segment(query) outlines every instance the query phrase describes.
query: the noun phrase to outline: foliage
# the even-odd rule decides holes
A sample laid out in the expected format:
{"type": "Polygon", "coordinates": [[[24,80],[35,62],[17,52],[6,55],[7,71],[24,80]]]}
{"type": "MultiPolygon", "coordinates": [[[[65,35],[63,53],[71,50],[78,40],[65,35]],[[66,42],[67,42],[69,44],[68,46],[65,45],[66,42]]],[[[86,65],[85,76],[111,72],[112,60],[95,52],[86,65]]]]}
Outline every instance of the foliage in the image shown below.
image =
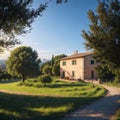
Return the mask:
{"type": "Polygon", "coordinates": [[[33,8],[33,0],[0,0],[0,14],[1,18],[0,19],[0,50],[2,50],[2,48],[10,47],[16,44],[17,44],[21,43],[17,40],[16,39],[16,35],[19,35],[24,34],[29,31],[30,31],[31,27],[31,25],[36,17],[40,16],[42,12],[46,9],[47,5],[47,3],[38,3],[38,8],[33,8]]]}
{"type": "Polygon", "coordinates": [[[51,70],[52,70],[51,66],[47,64],[45,64],[42,70],[43,75],[44,74],[48,74],[51,75],[52,74],[51,70]]]}
{"type": "Polygon", "coordinates": [[[58,55],[54,57],[54,56],[53,54],[51,60],[45,63],[41,66],[41,72],[44,74],[48,74],[56,76],[59,76],[60,74],[60,59],[64,57],[66,57],[66,55],[64,54],[60,54],[62,55],[58,55]]]}
{"type": "Polygon", "coordinates": [[[45,72],[44,69],[46,66],[51,66],[51,61],[48,61],[44,63],[40,66],[40,69],[41,73],[45,74],[47,74],[43,72],[45,72]]]}
{"type": "MultiPolygon", "coordinates": [[[[99,4],[97,8],[96,12],[94,12],[90,10],[88,13],[88,18],[90,19],[90,23],[89,27],[90,29],[88,32],[84,31],[83,30],[82,34],[86,41],[85,44],[88,49],[92,49],[93,50],[95,59],[102,64],[108,65],[107,66],[111,72],[117,75],[120,74],[120,61],[119,63],[120,57],[120,33],[119,35],[120,27],[120,1],[116,0],[106,0],[102,2],[100,1],[99,0],[99,4]]],[[[119,80],[120,83],[120,78],[118,78],[119,80]]]]}
{"type": "Polygon", "coordinates": [[[54,64],[52,70],[53,75],[55,76],[59,76],[60,74],[60,64],[54,64]]]}
{"type": "Polygon", "coordinates": [[[41,75],[38,79],[42,84],[46,85],[47,83],[51,83],[52,81],[52,77],[51,79],[50,75],[41,75]]]}
{"type": "Polygon", "coordinates": [[[61,55],[56,55],[54,58],[54,64],[55,64],[59,63],[61,58],[66,57],[66,55],[64,54],[59,54],[61,55]]]}
{"type": "Polygon", "coordinates": [[[108,82],[112,80],[113,82],[114,78],[115,75],[111,73],[107,67],[107,66],[98,65],[96,68],[96,71],[100,79],[104,82],[108,82]]]}
{"type": "MultiPolygon", "coordinates": [[[[19,35],[24,34],[31,30],[31,25],[34,21],[34,19],[41,15],[43,11],[47,8],[48,2],[47,4],[48,0],[46,3],[38,3],[39,7],[35,9],[33,6],[33,0],[1,0],[0,3],[0,16],[3,16],[0,19],[0,52],[4,51],[4,48],[8,48],[13,46],[17,44],[20,44],[20,42],[17,38],[16,40],[16,35],[19,35]]],[[[56,3],[59,4],[65,2],[67,2],[67,0],[56,0],[56,3]]]]}
{"type": "Polygon", "coordinates": [[[115,77],[114,83],[115,82],[116,83],[120,83],[120,74],[117,74],[115,77]]]}
{"type": "Polygon", "coordinates": [[[7,79],[11,79],[13,77],[5,71],[1,71],[3,72],[0,72],[0,80],[7,79]]]}
{"type": "Polygon", "coordinates": [[[12,76],[22,77],[24,83],[24,80],[28,77],[32,77],[39,74],[39,67],[40,59],[38,59],[38,57],[37,52],[30,47],[29,47],[21,46],[23,47],[19,47],[15,49],[11,52],[11,54],[6,63],[7,70],[9,74],[14,75],[12,76]]]}
{"type": "Polygon", "coordinates": [[[54,63],[52,67],[52,74],[55,76],[59,76],[60,74],[60,59],[64,57],[66,57],[66,55],[64,54],[59,55],[55,56],[53,60],[54,60],[54,63]]]}

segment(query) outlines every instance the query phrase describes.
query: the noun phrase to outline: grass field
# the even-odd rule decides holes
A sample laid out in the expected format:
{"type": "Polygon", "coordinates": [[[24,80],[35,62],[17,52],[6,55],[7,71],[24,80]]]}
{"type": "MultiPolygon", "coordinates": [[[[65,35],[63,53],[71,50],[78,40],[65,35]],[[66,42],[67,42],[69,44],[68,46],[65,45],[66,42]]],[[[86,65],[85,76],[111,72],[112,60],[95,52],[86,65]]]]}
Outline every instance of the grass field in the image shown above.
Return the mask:
{"type": "Polygon", "coordinates": [[[103,83],[109,86],[120,87],[120,83],[116,83],[106,82],[107,83],[103,83]]]}
{"type": "Polygon", "coordinates": [[[105,94],[105,89],[97,86],[93,86],[92,84],[81,83],[75,82],[77,83],[69,82],[62,82],[57,80],[53,80],[56,81],[50,86],[42,87],[38,88],[36,87],[18,86],[18,83],[20,82],[1,82],[0,85],[0,90],[5,90],[7,91],[20,93],[22,94],[13,94],[0,92],[0,120],[57,120],[63,117],[65,114],[75,110],[76,109],[97,99],[105,94]]]}

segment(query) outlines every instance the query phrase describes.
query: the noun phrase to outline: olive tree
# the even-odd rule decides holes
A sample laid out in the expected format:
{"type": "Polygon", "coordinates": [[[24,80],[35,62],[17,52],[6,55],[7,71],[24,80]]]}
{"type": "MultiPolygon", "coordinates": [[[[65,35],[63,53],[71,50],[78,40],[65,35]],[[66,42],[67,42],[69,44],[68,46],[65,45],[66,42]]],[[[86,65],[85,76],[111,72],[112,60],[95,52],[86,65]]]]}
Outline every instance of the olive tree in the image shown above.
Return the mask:
{"type": "Polygon", "coordinates": [[[28,77],[32,77],[38,74],[39,72],[39,67],[40,59],[38,59],[38,55],[37,52],[30,47],[22,46],[23,47],[19,47],[15,49],[11,52],[10,56],[7,61],[6,64],[7,69],[8,73],[12,75],[13,76],[21,77],[24,83],[24,80],[28,77]]]}

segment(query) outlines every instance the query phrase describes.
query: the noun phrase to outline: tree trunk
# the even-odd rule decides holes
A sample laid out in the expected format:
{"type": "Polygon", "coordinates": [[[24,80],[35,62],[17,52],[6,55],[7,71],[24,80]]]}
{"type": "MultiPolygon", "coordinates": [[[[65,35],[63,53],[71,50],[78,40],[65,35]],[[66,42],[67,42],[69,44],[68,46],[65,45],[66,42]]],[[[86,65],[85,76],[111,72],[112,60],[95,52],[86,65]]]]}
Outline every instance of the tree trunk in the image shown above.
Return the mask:
{"type": "Polygon", "coordinates": [[[114,82],[116,83],[120,83],[120,68],[118,68],[117,70],[116,68],[115,74],[115,78],[114,82]]]}
{"type": "Polygon", "coordinates": [[[23,74],[22,76],[22,82],[26,81],[25,80],[25,76],[23,74]]]}

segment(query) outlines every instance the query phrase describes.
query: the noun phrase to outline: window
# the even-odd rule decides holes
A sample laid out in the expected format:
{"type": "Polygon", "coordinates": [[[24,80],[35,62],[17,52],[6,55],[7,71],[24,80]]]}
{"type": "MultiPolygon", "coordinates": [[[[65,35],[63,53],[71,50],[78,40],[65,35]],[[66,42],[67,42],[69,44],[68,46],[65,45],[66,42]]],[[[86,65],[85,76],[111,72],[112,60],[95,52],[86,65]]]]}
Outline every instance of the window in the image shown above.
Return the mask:
{"type": "Polygon", "coordinates": [[[62,64],[64,67],[66,65],[66,61],[63,61],[62,64]]]}
{"type": "Polygon", "coordinates": [[[72,71],[72,77],[75,77],[75,71],[72,71]]]}
{"type": "Polygon", "coordinates": [[[91,64],[93,65],[94,64],[94,60],[91,60],[91,64]]]}
{"type": "Polygon", "coordinates": [[[76,60],[72,60],[72,65],[76,65],[77,63],[77,61],[76,60]]]}

